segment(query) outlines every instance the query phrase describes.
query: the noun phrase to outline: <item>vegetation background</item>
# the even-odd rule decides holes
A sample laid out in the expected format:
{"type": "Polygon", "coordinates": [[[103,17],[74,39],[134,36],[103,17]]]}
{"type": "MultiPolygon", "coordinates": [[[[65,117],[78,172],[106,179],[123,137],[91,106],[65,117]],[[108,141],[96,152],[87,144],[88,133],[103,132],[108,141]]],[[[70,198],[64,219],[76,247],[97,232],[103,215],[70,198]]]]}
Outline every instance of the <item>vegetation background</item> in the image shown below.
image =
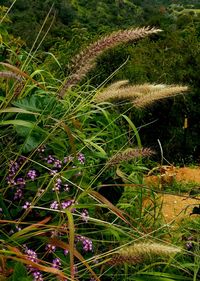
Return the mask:
{"type": "MultiPolygon", "coordinates": [[[[164,84],[182,84],[190,86],[192,94],[186,99],[180,97],[177,101],[170,100],[165,102],[161,108],[159,104],[134,115],[134,121],[137,126],[155,121],[141,130],[141,136],[143,144],[152,146],[157,149],[157,139],[159,138],[163,146],[166,158],[172,162],[198,162],[200,156],[199,137],[200,130],[199,121],[199,77],[200,47],[199,43],[200,29],[200,2],[194,0],[188,1],[152,0],[148,1],[112,0],[98,1],[94,0],[88,1],[83,0],[43,1],[37,0],[33,1],[17,0],[10,11],[9,15],[12,22],[7,25],[8,31],[16,37],[20,37],[26,48],[31,48],[50,9],[50,14],[39,36],[38,41],[46,34],[46,36],[42,42],[37,55],[37,59],[53,67],[55,73],[60,80],[69,73],[68,64],[71,58],[84,47],[101,36],[115,30],[128,28],[128,27],[149,25],[161,28],[164,32],[158,37],[145,39],[135,44],[130,43],[126,46],[122,46],[107,52],[100,58],[96,69],[87,77],[92,85],[97,86],[122,64],[126,61],[124,67],[116,73],[111,82],[120,79],[128,79],[134,83],[141,83],[148,82],[164,84]],[[63,67],[59,68],[52,58],[46,58],[42,51],[52,52],[63,67]],[[185,114],[188,118],[189,127],[186,137],[183,128],[185,114]]],[[[6,0],[3,4],[9,7],[13,2],[6,0]]],[[[1,59],[5,60],[6,52],[1,59]]]]}
{"type": "MultiPolygon", "coordinates": [[[[1,111],[1,153],[0,162],[1,188],[0,203],[1,241],[0,280],[19,281],[22,275],[24,281],[35,280],[55,280],[54,275],[60,280],[65,280],[64,273],[71,280],[96,280],[100,277],[104,280],[122,280],[121,276],[126,280],[141,281],[145,280],[162,281],[186,280],[197,281],[199,277],[199,219],[184,223],[173,232],[173,224],[163,224],[161,205],[157,199],[160,191],[144,187],[143,173],[147,171],[146,163],[150,168],[160,161],[160,148],[162,147],[165,159],[171,163],[180,164],[199,164],[200,156],[199,136],[200,132],[199,90],[200,82],[200,3],[196,0],[175,1],[165,0],[106,0],[102,1],[70,0],[33,0],[5,0],[0,8],[0,54],[2,86],[0,90],[1,111]],[[97,64],[75,88],[69,91],[64,100],[57,96],[63,82],[71,73],[70,63],[75,55],[100,38],[115,31],[145,26],[160,28],[161,32],[131,43],[122,44],[103,53],[97,60],[97,64]],[[93,97],[102,85],[110,86],[116,81],[128,79],[132,85],[148,83],[163,85],[183,85],[189,87],[189,94],[182,95],[152,104],[144,108],[137,108],[128,103],[109,104],[105,102],[102,107],[95,103],[93,97]],[[143,203],[146,198],[150,198],[150,204],[143,209],[143,203]],[[136,144],[139,148],[123,150],[136,144]],[[187,117],[188,127],[183,127],[187,117]],[[147,156],[147,163],[141,158],[147,156]],[[74,261],[78,268],[74,267],[74,261]]],[[[176,186],[175,192],[183,191],[176,186]]]]}

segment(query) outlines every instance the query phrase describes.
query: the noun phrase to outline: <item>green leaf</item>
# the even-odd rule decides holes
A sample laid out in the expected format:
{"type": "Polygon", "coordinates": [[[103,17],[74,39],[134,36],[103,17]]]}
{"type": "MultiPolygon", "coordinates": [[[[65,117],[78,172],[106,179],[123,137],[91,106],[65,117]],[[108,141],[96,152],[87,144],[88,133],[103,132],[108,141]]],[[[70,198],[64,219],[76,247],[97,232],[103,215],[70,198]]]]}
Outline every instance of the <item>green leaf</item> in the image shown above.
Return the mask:
{"type": "Polygon", "coordinates": [[[0,122],[0,126],[11,125],[16,125],[25,127],[30,128],[34,128],[35,126],[35,124],[34,123],[23,120],[5,120],[7,121],[2,121],[0,122]]]}
{"type": "Polygon", "coordinates": [[[27,281],[31,279],[26,277],[28,277],[26,268],[25,267],[22,263],[18,262],[17,262],[14,267],[14,272],[12,277],[12,281],[21,281],[22,279],[22,278],[27,281]]]}
{"type": "Polygon", "coordinates": [[[142,148],[142,146],[138,131],[136,127],[128,116],[124,115],[121,116],[125,118],[124,119],[128,122],[129,125],[133,130],[135,134],[137,141],[138,147],[141,148],[142,148]]]}
{"type": "Polygon", "coordinates": [[[95,143],[90,140],[84,140],[84,141],[86,144],[87,145],[94,147],[95,149],[101,153],[101,158],[107,157],[105,156],[107,155],[104,149],[95,143]]]}
{"type": "Polygon", "coordinates": [[[10,113],[21,113],[28,114],[32,114],[36,115],[36,114],[38,115],[39,113],[32,112],[19,108],[14,107],[10,107],[5,109],[0,110],[0,114],[3,113],[7,113],[5,112],[10,113]]]}

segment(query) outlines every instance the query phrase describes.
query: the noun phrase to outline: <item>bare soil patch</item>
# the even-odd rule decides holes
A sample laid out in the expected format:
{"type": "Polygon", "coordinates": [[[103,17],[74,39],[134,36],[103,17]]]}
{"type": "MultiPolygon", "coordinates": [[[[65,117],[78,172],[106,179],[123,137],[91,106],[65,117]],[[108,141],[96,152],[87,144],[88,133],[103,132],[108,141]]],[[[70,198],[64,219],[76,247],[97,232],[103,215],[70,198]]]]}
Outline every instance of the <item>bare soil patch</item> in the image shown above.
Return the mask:
{"type": "MultiPolygon", "coordinates": [[[[188,183],[190,182],[199,184],[200,189],[200,167],[191,168],[189,167],[178,168],[173,166],[163,166],[159,167],[157,172],[160,172],[156,175],[152,175],[151,172],[145,178],[145,183],[149,185],[163,190],[165,185],[173,183],[173,181],[188,183]]],[[[162,211],[164,218],[167,223],[175,221],[180,223],[182,219],[190,217],[190,215],[193,219],[196,215],[191,215],[194,207],[199,206],[200,202],[200,196],[197,198],[192,198],[187,192],[184,197],[176,195],[166,194],[162,194],[160,197],[160,201],[162,205],[162,211]]],[[[153,172],[157,171],[155,168],[153,172]]]]}

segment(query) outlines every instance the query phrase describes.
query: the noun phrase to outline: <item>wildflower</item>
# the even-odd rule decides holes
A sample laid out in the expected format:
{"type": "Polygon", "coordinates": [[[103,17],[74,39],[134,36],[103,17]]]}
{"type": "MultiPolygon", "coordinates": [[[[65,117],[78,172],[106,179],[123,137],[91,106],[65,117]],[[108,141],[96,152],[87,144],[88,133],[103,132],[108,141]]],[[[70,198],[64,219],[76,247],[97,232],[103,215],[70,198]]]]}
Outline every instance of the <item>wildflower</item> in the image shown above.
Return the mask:
{"type": "Polygon", "coordinates": [[[16,184],[19,185],[20,188],[23,188],[25,185],[26,184],[25,180],[21,177],[16,179],[16,184]]]}
{"type": "Polygon", "coordinates": [[[65,209],[72,205],[74,202],[74,200],[68,200],[66,201],[61,203],[62,210],[63,209],[65,209]]]}
{"type": "Polygon", "coordinates": [[[84,209],[81,214],[81,217],[83,221],[87,223],[89,218],[89,214],[87,210],[85,209],[84,209]]]}
{"type": "Polygon", "coordinates": [[[45,189],[39,189],[36,195],[36,196],[40,197],[45,191],[45,189]]]}
{"type": "Polygon", "coordinates": [[[37,270],[35,270],[32,274],[34,278],[33,281],[43,281],[43,278],[41,272],[37,270]]]}
{"type": "MultiPolygon", "coordinates": [[[[38,263],[38,258],[36,252],[30,249],[26,246],[25,247],[25,253],[27,257],[27,259],[33,262],[38,263]]],[[[34,278],[33,281],[43,281],[43,278],[41,272],[37,270],[37,269],[30,265],[27,266],[27,267],[30,271],[32,274],[34,278]]]]}
{"type": "Polygon", "coordinates": [[[51,252],[55,252],[56,248],[56,246],[49,244],[47,244],[45,248],[48,252],[53,253],[51,252]]]}
{"type": "Polygon", "coordinates": [[[70,252],[68,251],[70,250],[64,249],[63,253],[64,251],[64,255],[66,255],[70,252]]]}
{"type": "Polygon", "coordinates": [[[62,167],[62,163],[59,159],[55,159],[54,163],[54,167],[57,168],[61,168],[62,167]]]}
{"type": "Polygon", "coordinates": [[[26,246],[25,252],[26,254],[28,259],[33,262],[37,262],[38,260],[36,252],[30,249],[29,250],[26,246]]]}
{"type": "Polygon", "coordinates": [[[22,207],[23,209],[27,209],[31,207],[31,203],[27,201],[26,201],[24,205],[22,207]]]}
{"type": "Polygon", "coordinates": [[[55,183],[53,188],[51,189],[54,191],[60,191],[61,186],[62,182],[63,181],[59,178],[57,178],[56,181],[56,183],[55,183]]]}
{"type": "Polygon", "coordinates": [[[48,157],[43,160],[46,160],[48,164],[50,164],[54,163],[55,159],[52,155],[48,155],[48,157]]]}
{"type": "Polygon", "coordinates": [[[37,150],[39,153],[43,153],[44,152],[46,148],[45,145],[41,145],[37,150]]]}
{"type": "Polygon", "coordinates": [[[16,226],[16,230],[19,231],[21,231],[22,228],[18,226],[16,226]]]}
{"type": "Polygon", "coordinates": [[[33,182],[37,176],[36,170],[32,169],[34,170],[29,170],[28,174],[27,172],[27,177],[31,179],[33,182]]]}
{"type": "Polygon", "coordinates": [[[17,190],[14,194],[14,200],[17,200],[22,198],[23,193],[21,189],[20,188],[18,189],[17,190]]]}
{"type": "Polygon", "coordinates": [[[69,185],[68,184],[64,184],[64,191],[68,192],[69,190],[69,185]]]}
{"type": "Polygon", "coordinates": [[[78,161],[82,164],[86,163],[85,162],[85,156],[81,153],[79,153],[78,156],[78,161]]]}
{"type": "Polygon", "coordinates": [[[58,171],[59,170],[50,170],[49,174],[53,176],[55,176],[58,171]]]}
{"type": "Polygon", "coordinates": [[[55,268],[59,269],[60,265],[61,267],[61,262],[59,258],[55,258],[52,263],[52,267],[55,268]]]}
{"type": "Polygon", "coordinates": [[[93,244],[91,240],[83,236],[77,235],[76,237],[78,243],[78,241],[82,242],[83,248],[84,251],[87,252],[92,251],[93,249],[93,244]]]}
{"type": "Polygon", "coordinates": [[[64,157],[64,160],[63,161],[65,165],[67,162],[70,162],[74,160],[74,157],[70,156],[64,157]]]}
{"type": "Polygon", "coordinates": [[[57,210],[59,206],[58,202],[56,201],[55,200],[52,204],[51,202],[50,209],[54,209],[57,210]]]}
{"type": "Polygon", "coordinates": [[[192,249],[193,247],[193,243],[190,241],[189,240],[186,244],[186,247],[188,251],[192,249]]]}

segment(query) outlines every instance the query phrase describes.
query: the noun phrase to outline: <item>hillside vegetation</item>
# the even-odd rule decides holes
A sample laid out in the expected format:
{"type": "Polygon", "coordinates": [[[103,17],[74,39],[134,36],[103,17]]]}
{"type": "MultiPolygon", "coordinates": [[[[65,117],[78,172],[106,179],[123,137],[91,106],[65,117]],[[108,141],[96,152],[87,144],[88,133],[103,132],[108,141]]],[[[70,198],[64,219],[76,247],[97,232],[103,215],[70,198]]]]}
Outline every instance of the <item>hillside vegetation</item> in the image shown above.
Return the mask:
{"type": "Polygon", "coordinates": [[[179,171],[173,165],[198,164],[200,156],[199,136],[200,132],[199,113],[200,93],[199,67],[200,61],[200,18],[198,1],[133,1],[129,0],[101,1],[92,0],[46,1],[6,1],[0,8],[0,116],[0,180],[0,280],[17,281],[79,281],[109,280],[140,281],[196,281],[200,279],[199,262],[199,182],[177,182],[173,171],[179,171]],[[166,199],[174,201],[170,208],[174,208],[173,216],[164,213],[166,209],[166,199]],[[178,201],[182,208],[175,208],[178,201]]]}

